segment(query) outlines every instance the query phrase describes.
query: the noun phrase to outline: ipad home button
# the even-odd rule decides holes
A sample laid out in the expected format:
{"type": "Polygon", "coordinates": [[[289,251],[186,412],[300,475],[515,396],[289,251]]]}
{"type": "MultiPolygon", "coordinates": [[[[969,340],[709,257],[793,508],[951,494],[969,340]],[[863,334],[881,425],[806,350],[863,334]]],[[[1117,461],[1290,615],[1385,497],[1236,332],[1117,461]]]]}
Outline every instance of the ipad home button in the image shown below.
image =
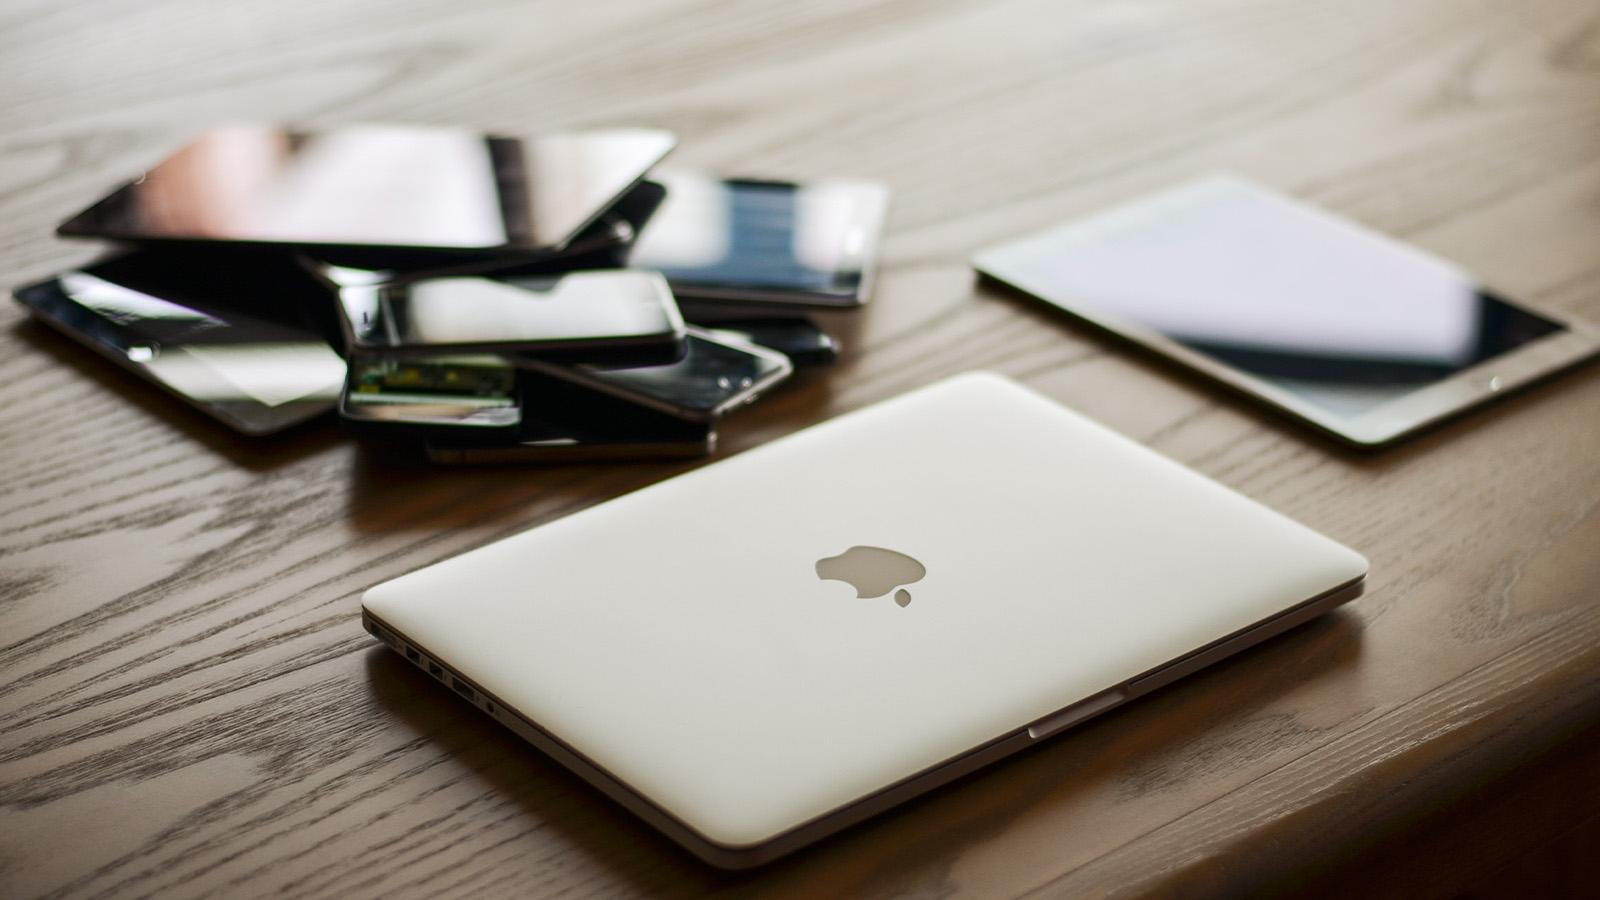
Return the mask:
{"type": "Polygon", "coordinates": [[[1485,390],[1490,393],[1494,393],[1500,391],[1503,387],[1503,383],[1501,377],[1497,375],[1491,375],[1484,379],[1483,384],[1485,390]]]}

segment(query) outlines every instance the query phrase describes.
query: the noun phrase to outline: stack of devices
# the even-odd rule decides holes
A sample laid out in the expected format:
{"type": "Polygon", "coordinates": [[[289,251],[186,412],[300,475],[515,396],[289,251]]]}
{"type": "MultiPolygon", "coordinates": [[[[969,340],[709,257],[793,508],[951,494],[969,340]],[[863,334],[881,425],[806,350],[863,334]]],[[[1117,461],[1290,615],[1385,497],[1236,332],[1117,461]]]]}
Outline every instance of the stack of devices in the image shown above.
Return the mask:
{"type": "Polygon", "coordinates": [[[247,125],[214,129],[59,226],[60,235],[116,241],[120,249],[102,260],[15,291],[33,315],[247,435],[269,434],[333,409],[354,432],[418,446],[439,462],[506,462],[703,455],[715,448],[715,422],[789,377],[796,367],[832,362],[837,344],[808,318],[809,309],[853,309],[865,302],[888,193],[876,183],[840,180],[793,183],[652,172],[677,143],[669,132],[624,128],[516,138],[443,128],[359,127],[313,132],[247,125]]]}

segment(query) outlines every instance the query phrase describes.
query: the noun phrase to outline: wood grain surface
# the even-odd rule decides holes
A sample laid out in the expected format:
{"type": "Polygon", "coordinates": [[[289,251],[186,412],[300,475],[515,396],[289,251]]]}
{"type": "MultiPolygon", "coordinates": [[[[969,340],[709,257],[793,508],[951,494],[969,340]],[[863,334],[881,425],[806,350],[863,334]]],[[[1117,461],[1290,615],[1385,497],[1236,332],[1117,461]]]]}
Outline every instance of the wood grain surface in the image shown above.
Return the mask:
{"type": "Polygon", "coordinates": [[[1600,766],[1569,762],[1600,720],[1600,378],[1581,369],[1382,455],[1355,456],[1010,296],[976,286],[965,261],[976,248],[1203,172],[1231,168],[1457,260],[1512,297],[1600,321],[1600,8],[1588,0],[1314,0],[1089,0],[539,3],[366,0],[211,3],[200,0],[11,0],[0,6],[0,275],[11,288],[96,255],[97,247],[52,238],[57,221],[217,120],[446,122],[513,131],[609,124],[662,125],[682,136],[675,163],[732,174],[882,178],[896,192],[875,303],[828,319],[848,347],[842,361],[728,420],[723,456],[957,371],[995,368],[1362,551],[1373,560],[1369,594],[1349,608],[769,868],[733,877],[707,869],[373,642],[358,625],[359,592],[377,582],[678,472],[684,464],[445,470],[362,450],[325,419],[271,440],[239,438],[0,306],[0,896],[601,896],[725,892],[776,896],[1255,895],[1359,885],[1367,862],[1384,858],[1422,894],[1510,864],[1556,835],[1596,835],[1600,766]],[[1455,847],[1423,839],[1501,784],[1524,804],[1546,759],[1573,773],[1511,827],[1474,812],[1455,847]],[[1435,861],[1412,869],[1406,847],[1435,861]]]}

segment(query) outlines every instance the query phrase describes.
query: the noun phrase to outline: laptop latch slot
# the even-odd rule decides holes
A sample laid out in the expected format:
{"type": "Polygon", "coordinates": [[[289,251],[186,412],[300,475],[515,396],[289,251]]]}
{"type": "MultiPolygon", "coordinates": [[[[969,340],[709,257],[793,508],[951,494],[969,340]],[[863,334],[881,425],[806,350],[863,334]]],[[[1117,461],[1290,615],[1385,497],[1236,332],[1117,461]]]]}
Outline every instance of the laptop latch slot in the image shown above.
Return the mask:
{"type": "Polygon", "coordinates": [[[1118,705],[1129,697],[1127,686],[1119,686],[1081,701],[1029,725],[1027,730],[1030,737],[1035,740],[1043,739],[1118,705]]]}

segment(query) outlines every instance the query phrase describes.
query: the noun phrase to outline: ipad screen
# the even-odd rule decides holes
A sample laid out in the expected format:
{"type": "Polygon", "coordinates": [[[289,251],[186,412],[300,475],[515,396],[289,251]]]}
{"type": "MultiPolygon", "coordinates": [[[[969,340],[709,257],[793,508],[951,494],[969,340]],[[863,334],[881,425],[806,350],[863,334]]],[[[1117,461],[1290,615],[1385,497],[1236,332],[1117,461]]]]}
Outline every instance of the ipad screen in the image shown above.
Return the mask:
{"type": "Polygon", "coordinates": [[[1486,292],[1453,266],[1391,239],[1243,181],[1216,177],[979,255],[979,269],[1060,306],[1154,332],[1290,392],[1338,416],[1354,416],[1562,328],[1554,322],[1486,292]]]}

